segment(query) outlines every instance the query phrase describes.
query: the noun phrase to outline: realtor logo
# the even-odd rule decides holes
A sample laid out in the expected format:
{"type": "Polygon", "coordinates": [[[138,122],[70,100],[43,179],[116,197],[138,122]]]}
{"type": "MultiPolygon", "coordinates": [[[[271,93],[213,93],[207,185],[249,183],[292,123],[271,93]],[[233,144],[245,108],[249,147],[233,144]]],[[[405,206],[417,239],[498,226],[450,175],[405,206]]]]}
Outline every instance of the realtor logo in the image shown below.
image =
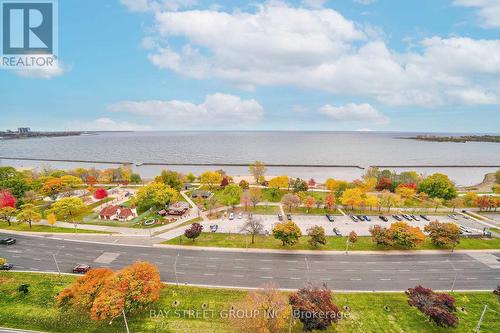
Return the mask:
{"type": "Polygon", "coordinates": [[[50,67],[55,66],[57,46],[57,3],[53,0],[0,0],[1,16],[1,51],[2,59],[1,63],[2,67],[24,69],[50,67]]]}

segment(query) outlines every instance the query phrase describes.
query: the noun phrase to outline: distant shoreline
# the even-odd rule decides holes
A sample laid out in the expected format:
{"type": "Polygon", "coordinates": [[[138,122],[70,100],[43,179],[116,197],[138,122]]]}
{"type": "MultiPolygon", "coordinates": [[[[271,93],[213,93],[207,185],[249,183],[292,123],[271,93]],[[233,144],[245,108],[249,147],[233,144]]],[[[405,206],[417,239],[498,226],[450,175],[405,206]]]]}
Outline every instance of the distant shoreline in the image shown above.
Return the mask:
{"type": "Polygon", "coordinates": [[[459,136],[443,136],[423,135],[419,135],[414,137],[403,137],[399,139],[407,139],[423,141],[438,142],[453,142],[457,143],[478,142],[483,142],[500,143],[500,136],[494,135],[481,135],[459,136]]]}

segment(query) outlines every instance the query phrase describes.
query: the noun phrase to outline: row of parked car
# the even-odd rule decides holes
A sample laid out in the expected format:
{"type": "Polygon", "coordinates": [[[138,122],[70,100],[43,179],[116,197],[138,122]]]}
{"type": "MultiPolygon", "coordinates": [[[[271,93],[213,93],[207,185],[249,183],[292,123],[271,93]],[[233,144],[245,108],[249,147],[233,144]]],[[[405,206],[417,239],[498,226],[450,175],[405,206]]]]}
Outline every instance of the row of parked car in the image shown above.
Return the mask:
{"type": "MultiPolygon", "coordinates": [[[[426,221],[430,221],[430,220],[427,216],[423,215],[414,215],[403,214],[399,215],[392,215],[392,218],[396,220],[397,221],[401,221],[405,220],[410,221],[419,221],[422,219],[426,221]]],[[[365,215],[349,215],[350,218],[355,222],[361,222],[365,221],[367,222],[371,221],[371,218],[365,215]]],[[[390,219],[386,216],[381,215],[377,217],[383,221],[387,223],[390,219]]],[[[333,223],[333,216],[329,215],[327,215],[328,220],[333,223]]]]}

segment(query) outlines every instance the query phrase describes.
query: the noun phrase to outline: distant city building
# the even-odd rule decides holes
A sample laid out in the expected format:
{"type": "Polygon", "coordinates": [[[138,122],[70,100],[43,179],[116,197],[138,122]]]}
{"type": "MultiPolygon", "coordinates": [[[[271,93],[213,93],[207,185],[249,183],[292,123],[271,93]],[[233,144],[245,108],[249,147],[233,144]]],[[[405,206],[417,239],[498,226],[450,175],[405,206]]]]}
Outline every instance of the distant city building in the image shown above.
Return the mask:
{"type": "Polygon", "coordinates": [[[20,127],[22,128],[18,128],[18,133],[21,134],[25,134],[30,132],[31,131],[29,127],[20,127]]]}

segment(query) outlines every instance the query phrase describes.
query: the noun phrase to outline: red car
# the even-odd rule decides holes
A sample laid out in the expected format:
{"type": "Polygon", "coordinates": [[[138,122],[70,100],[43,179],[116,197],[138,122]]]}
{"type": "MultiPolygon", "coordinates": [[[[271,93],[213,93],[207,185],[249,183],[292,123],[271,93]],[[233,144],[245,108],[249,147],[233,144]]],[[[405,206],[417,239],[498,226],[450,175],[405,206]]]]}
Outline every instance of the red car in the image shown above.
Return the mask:
{"type": "Polygon", "coordinates": [[[73,273],[84,274],[90,270],[92,268],[88,265],[84,264],[79,264],[73,268],[73,273]]]}

